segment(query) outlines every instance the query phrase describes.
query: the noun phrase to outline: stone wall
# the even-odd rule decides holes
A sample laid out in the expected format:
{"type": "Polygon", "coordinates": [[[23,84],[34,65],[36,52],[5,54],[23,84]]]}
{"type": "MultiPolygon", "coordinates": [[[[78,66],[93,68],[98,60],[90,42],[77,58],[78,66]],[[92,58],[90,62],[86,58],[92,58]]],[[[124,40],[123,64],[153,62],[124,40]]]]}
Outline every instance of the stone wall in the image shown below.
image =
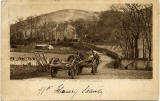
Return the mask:
{"type": "Polygon", "coordinates": [[[137,60],[139,59],[135,60],[131,60],[123,59],[121,60],[121,64],[120,68],[125,69],[134,70],[138,69],[139,70],[152,70],[153,66],[152,65],[152,61],[144,60],[137,60]]]}

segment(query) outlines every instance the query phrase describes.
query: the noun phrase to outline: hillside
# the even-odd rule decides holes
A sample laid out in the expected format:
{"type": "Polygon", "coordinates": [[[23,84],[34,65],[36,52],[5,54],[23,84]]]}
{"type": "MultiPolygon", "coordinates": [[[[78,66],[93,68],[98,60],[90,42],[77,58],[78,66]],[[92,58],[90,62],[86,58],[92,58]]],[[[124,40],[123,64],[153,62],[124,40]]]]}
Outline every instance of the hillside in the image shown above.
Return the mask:
{"type": "MultiPolygon", "coordinates": [[[[101,13],[99,12],[92,12],[83,10],[73,9],[62,9],[64,10],[55,11],[50,13],[44,14],[34,17],[32,17],[32,22],[36,23],[34,22],[38,23],[37,24],[41,22],[49,22],[62,23],[66,21],[71,21],[69,20],[75,21],[79,19],[81,19],[85,21],[93,21],[98,20],[101,13]]],[[[11,30],[13,27],[20,26],[21,26],[22,23],[18,22],[14,24],[9,25],[11,26],[11,30]]],[[[31,18],[29,16],[28,19],[21,21],[25,23],[28,22],[30,23],[31,22],[31,18]]]]}
{"type": "Polygon", "coordinates": [[[65,10],[61,10],[57,11],[42,15],[40,17],[44,18],[44,16],[46,20],[52,22],[56,22],[58,23],[71,20],[74,21],[78,19],[88,20],[91,21],[95,20],[99,18],[99,14],[101,14],[96,12],[91,12],[82,10],[68,9],[63,9],[65,10]]]}
{"type": "MultiPolygon", "coordinates": [[[[24,37],[35,36],[35,31],[36,33],[40,33],[42,32],[46,34],[46,31],[44,30],[49,30],[43,27],[46,26],[47,23],[53,23],[51,24],[55,23],[53,24],[59,23],[63,23],[67,21],[75,21],[81,19],[84,21],[94,21],[99,19],[100,12],[92,12],[83,10],[71,9],[62,9],[64,10],[55,11],[50,13],[44,14],[34,17],[29,17],[25,20],[18,21],[17,23],[13,24],[11,24],[10,29],[11,31],[10,36],[13,37],[17,37],[14,39],[22,39],[24,37]],[[37,30],[35,29],[39,28],[39,30],[37,30]],[[31,30],[32,32],[32,33],[30,32],[31,30]],[[41,31],[39,32],[36,31],[41,31]],[[31,29],[32,27],[32,31],[31,29]]],[[[54,27],[56,26],[52,26],[52,28],[54,27]]]]}

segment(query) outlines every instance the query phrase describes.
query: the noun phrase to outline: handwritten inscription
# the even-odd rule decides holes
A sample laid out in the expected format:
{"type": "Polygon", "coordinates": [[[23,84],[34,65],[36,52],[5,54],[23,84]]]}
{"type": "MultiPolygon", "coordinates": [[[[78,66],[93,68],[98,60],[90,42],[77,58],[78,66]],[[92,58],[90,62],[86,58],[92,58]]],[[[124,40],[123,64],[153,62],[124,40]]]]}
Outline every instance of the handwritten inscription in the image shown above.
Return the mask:
{"type": "Polygon", "coordinates": [[[40,87],[42,88],[38,89],[38,91],[37,95],[41,95],[49,90],[53,88],[53,86],[50,86],[50,85],[46,87],[40,87]]]}
{"type": "Polygon", "coordinates": [[[102,89],[94,89],[89,86],[89,85],[81,92],[84,93],[93,93],[102,94],[102,89]]]}
{"type": "Polygon", "coordinates": [[[74,94],[70,97],[72,98],[76,95],[78,91],[71,89],[66,89],[62,83],[61,85],[59,85],[57,89],[54,91],[57,93],[69,93],[74,94]]]}
{"type": "Polygon", "coordinates": [[[48,91],[53,93],[64,94],[70,94],[71,95],[71,99],[78,94],[80,94],[80,93],[85,95],[86,94],[102,94],[103,93],[103,89],[98,89],[94,88],[93,89],[91,85],[87,85],[87,86],[83,88],[85,89],[78,90],[74,88],[67,88],[64,84],[60,84],[60,85],[54,87],[50,85],[45,87],[40,87],[42,88],[38,89],[38,93],[37,94],[38,96],[43,95],[43,94],[48,92],[48,91]]]}

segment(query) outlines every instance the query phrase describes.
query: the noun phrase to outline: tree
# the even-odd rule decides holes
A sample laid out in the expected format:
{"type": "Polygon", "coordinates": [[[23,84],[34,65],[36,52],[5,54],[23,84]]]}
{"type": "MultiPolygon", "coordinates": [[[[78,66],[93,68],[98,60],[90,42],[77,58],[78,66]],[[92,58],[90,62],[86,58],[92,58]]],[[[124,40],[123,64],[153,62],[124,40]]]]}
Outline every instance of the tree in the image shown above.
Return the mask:
{"type": "Polygon", "coordinates": [[[105,42],[106,41],[113,43],[115,41],[114,38],[111,37],[114,36],[114,32],[117,28],[118,30],[120,25],[121,25],[121,21],[119,21],[118,17],[122,16],[121,15],[121,12],[119,12],[111,10],[106,10],[108,11],[103,11],[100,15],[99,21],[97,23],[97,31],[101,39],[101,41],[103,37],[105,42]]]}
{"type": "Polygon", "coordinates": [[[77,34],[80,39],[80,41],[85,41],[90,42],[95,40],[95,41],[99,39],[100,40],[101,39],[99,33],[98,32],[98,28],[97,23],[99,23],[95,20],[91,21],[87,21],[82,19],[78,19],[78,20],[72,22],[72,26],[74,27],[77,34]]]}
{"type": "Polygon", "coordinates": [[[25,21],[24,23],[24,18],[20,17],[18,18],[17,19],[16,23],[10,26],[10,40],[11,44],[24,44],[25,42],[24,41],[26,36],[27,30],[27,25],[25,21]]]}
{"type": "MultiPolygon", "coordinates": [[[[128,54],[127,55],[127,57],[137,58],[139,57],[138,42],[141,39],[146,40],[149,52],[149,58],[151,58],[151,44],[152,26],[152,5],[148,5],[130,4],[126,4],[121,7],[116,9],[116,6],[112,6],[113,9],[114,7],[113,11],[118,12],[120,12],[121,13],[121,17],[117,12],[117,15],[115,16],[119,16],[118,18],[121,23],[120,27],[119,25],[120,32],[115,34],[119,34],[117,38],[118,41],[120,41],[122,47],[123,46],[125,48],[124,53],[128,54]],[[129,54],[131,55],[128,55],[129,54]]],[[[145,52],[142,53],[145,54],[145,52]]],[[[144,44],[143,45],[144,47],[144,44]]]]}
{"type": "Polygon", "coordinates": [[[72,23],[73,28],[74,27],[76,32],[80,38],[82,42],[83,41],[84,41],[87,34],[87,30],[88,32],[87,27],[87,22],[82,19],[78,19],[80,20],[77,20],[73,22],[72,23]]]}

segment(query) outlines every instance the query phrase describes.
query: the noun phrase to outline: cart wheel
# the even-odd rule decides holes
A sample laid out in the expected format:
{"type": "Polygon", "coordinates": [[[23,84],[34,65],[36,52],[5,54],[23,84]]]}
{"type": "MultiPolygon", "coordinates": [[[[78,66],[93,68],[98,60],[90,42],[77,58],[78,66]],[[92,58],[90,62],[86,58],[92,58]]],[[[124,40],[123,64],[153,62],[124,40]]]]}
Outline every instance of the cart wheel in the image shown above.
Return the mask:
{"type": "Polygon", "coordinates": [[[58,71],[55,69],[51,69],[51,76],[52,78],[55,77],[58,71]]]}

